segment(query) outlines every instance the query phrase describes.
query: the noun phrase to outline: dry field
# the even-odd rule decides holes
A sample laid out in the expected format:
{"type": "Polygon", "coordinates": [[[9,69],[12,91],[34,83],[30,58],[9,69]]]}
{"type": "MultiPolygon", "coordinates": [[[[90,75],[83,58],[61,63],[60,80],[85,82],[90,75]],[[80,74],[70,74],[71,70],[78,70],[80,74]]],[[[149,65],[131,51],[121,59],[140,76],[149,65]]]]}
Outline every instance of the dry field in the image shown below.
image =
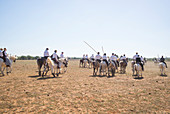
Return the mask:
{"type": "Polygon", "coordinates": [[[79,65],[79,60],[73,60],[69,61],[68,71],[56,78],[52,77],[51,72],[44,78],[38,76],[36,61],[25,61],[19,60],[13,64],[13,72],[7,76],[0,77],[0,113],[102,113],[100,114],[107,113],[170,113],[170,63],[168,63],[167,76],[160,76],[158,65],[151,62],[148,62],[145,66],[145,70],[143,74],[144,79],[133,79],[132,74],[131,68],[129,63],[126,74],[120,74],[116,73],[115,77],[108,78],[105,76],[92,76],[92,69],[84,68],[79,68],[78,63],[79,65]]]}

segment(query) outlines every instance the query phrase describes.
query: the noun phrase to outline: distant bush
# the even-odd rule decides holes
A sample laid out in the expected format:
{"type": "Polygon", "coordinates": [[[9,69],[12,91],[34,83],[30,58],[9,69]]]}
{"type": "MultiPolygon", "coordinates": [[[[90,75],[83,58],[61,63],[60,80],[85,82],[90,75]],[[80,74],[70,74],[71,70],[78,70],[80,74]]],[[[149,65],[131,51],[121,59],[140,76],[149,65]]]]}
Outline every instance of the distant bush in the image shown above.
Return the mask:
{"type": "Polygon", "coordinates": [[[35,60],[41,57],[37,56],[34,56],[36,57],[28,55],[26,56],[20,56],[19,55],[18,60],[35,60]]]}

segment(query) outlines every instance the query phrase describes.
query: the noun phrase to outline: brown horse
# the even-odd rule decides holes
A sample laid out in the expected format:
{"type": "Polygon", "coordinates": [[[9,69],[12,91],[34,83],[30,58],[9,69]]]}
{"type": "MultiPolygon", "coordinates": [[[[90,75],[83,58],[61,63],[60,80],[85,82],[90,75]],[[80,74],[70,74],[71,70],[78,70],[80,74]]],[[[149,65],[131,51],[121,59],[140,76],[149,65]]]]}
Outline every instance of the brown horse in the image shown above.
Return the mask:
{"type": "Polygon", "coordinates": [[[126,57],[126,62],[125,60],[121,60],[120,63],[120,73],[125,73],[126,72],[127,62],[128,59],[126,57]]]}
{"type": "Polygon", "coordinates": [[[95,61],[93,64],[93,75],[97,75],[98,70],[100,66],[100,65],[99,61],[95,61]]]}
{"type": "Polygon", "coordinates": [[[116,66],[114,62],[112,61],[110,61],[108,67],[108,76],[110,76],[110,71],[113,77],[115,74],[116,66]]]}

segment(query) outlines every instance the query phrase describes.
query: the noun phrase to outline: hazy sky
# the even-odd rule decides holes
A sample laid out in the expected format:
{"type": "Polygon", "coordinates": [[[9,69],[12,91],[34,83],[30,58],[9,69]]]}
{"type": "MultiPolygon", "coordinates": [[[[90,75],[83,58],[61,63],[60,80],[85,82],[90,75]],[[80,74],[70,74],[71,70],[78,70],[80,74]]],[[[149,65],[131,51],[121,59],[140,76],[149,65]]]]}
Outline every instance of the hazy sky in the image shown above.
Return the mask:
{"type": "Polygon", "coordinates": [[[80,57],[84,54],[88,54],[90,55],[95,52],[87,46],[83,41],[88,42],[96,51],[100,51],[102,54],[102,45],[105,51],[109,56],[113,52],[120,55],[125,53],[128,57],[132,57],[137,50],[140,55],[147,57],[156,57],[159,53],[159,55],[170,56],[170,0],[0,0],[0,47],[4,48],[5,46],[8,50],[8,53],[11,53],[13,55],[29,55],[36,56],[34,55],[42,56],[44,51],[46,47],[50,47],[50,53],[51,55],[56,48],[59,55],[61,51],[65,51],[65,56],[80,57]]]}

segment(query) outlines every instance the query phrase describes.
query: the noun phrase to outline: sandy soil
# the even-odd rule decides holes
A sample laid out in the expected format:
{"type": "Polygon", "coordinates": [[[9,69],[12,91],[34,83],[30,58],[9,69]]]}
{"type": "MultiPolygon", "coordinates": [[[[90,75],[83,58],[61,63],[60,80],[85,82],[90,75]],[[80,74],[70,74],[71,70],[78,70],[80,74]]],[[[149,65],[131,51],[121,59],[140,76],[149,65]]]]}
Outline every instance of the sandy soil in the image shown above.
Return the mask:
{"type": "Polygon", "coordinates": [[[92,76],[92,69],[84,68],[78,68],[79,61],[75,60],[69,61],[69,66],[67,72],[54,79],[50,72],[45,78],[43,78],[38,76],[36,61],[25,61],[19,60],[13,64],[13,70],[11,74],[1,77],[0,78],[0,113],[103,113],[157,113],[170,113],[170,63],[168,63],[167,76],[160,76],[158,65],[152,62],[148,62],[145,66],[145,70],[143,74],[143,79],[133,79],[132,74],[131,68],[129,63],[126,74],[120,74],[116,73],[115,77],[109,78],[105,76],[92,76]]]}

